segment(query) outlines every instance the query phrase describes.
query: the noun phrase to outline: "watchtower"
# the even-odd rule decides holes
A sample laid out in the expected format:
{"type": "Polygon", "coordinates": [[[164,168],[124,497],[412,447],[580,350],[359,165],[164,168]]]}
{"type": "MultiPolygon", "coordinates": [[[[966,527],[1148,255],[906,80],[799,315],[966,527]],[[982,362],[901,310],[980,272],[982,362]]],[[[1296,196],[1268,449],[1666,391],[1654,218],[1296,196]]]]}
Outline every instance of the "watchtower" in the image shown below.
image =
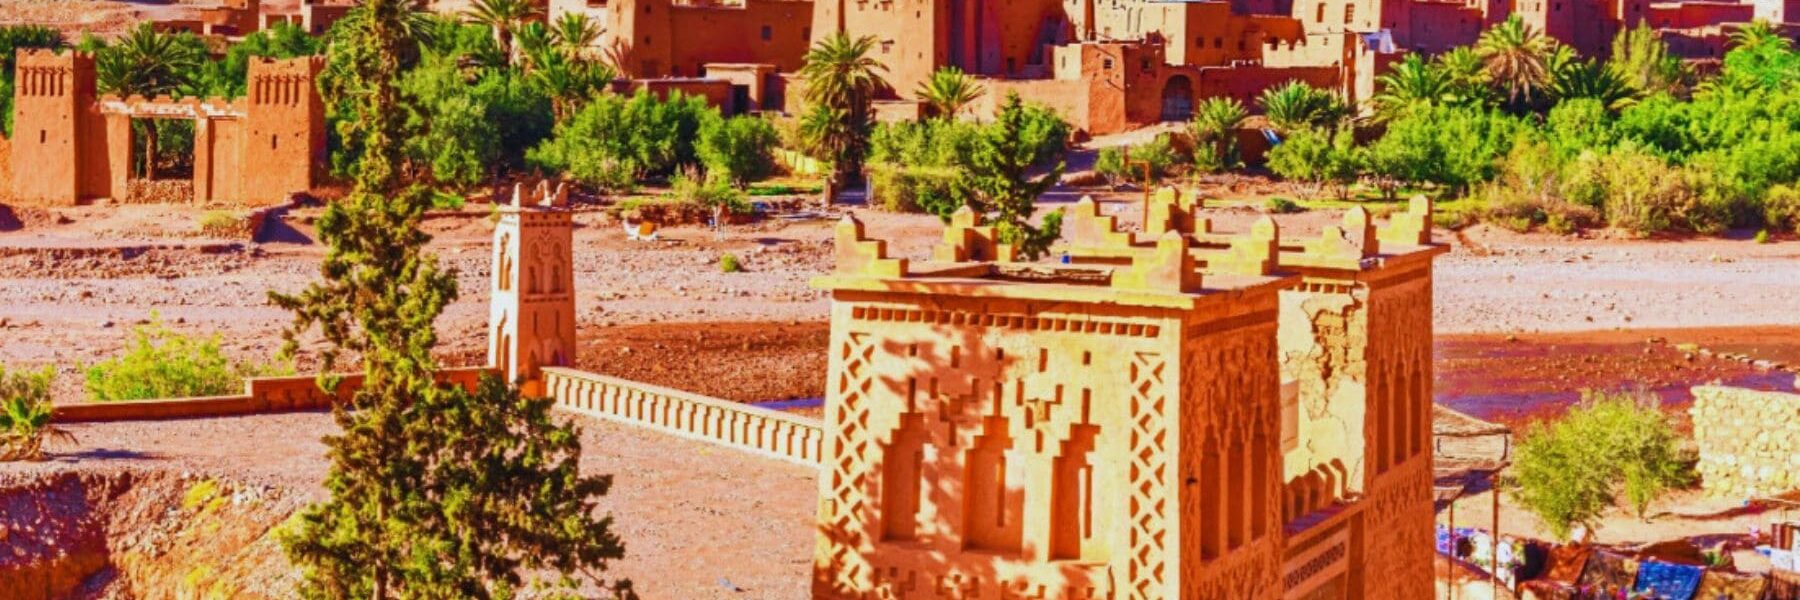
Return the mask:
{"type": "Polygon", "coordinates": [[[488,363],[502,372],[508,381],[524,381],[526,394],[542,394],[539,367],[573,365],[576,351],[575,308],[572,264],[572,214],[568,207],[566,188],[559,184],[553,192],[546,181],[531,189],[516,184],[511,202],[499,208],[500,219],[495,229],[488,363]]]}
{"type": "Polygon", "coordinates": [[[88,138],[105,135],[105,123],[94,113],[95,91],[95,69],[93,56],[76,52],[58,54],[46,49],[23,49],[17,55],[12,148],[13,194],[16,201],[27,204],[53,204],[72,205],[82,196],[92,194],[111,184],[105,154],[98,152],[88,138]]]}

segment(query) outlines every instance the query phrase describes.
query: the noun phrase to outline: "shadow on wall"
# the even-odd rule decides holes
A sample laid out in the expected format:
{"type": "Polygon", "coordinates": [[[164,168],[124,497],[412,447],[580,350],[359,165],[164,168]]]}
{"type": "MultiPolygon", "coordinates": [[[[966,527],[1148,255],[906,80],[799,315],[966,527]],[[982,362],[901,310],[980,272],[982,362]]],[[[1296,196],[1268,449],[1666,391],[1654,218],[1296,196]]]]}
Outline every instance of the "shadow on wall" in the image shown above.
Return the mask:
{"type": "Polygon", "coordinates": [[[23,228],[23,224],[19,219],[13,209],[9,206],[0,203],[0,232],[7,232],[19,230],[23,228]]]}

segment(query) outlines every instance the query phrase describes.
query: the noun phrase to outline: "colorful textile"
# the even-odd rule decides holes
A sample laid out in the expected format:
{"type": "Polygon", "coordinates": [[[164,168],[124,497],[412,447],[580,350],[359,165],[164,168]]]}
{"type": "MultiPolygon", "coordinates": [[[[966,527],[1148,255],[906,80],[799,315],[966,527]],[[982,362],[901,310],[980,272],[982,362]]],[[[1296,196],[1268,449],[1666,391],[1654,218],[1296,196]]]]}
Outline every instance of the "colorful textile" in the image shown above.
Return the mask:
{"type": "Polygon", "coordinates": [[[1704,571],[1701,567],[1653,561],[1643,561],[1639,566],[1632,591],[1642,594],[1648,594],[1652,597],[1664,600],[1690,600],[1699,586],[1704,571]]]}
{"type": "Polygon", "coordinates": [[[1591,547],[1581,546],[1557,546],[1551,548],[1548,553],[1548,559],[1543,578],[1550,581],[1566,584],[1575,584],[1579,581],[1592,552],[1591,547]]]}
{"type": "Polygon", "coordinates": [[[1701,578],[1699,587],[1693,597],[1697,600],[1760,600],[1768,583],[1763,576],[1735,574],[1718,571],[1707,571],[1701,578]]]}
{"type": "Polygon", "coordinates": [[[1614,594],[1632,589],[1639,566],[1634,559],[1602,551],[1595,551],[1589,558],[1588,563],[1579,580],[1579,585],[1584,588],[1589,588],[1605,594],[1614,594]]]}
{"type": "Polygon", "coordinates": [[[1524,582],[1520,587],[1519,597],[1523,600],[1577,600],[1577,589],[1569,584],[1540,579],[1524,582]]]}

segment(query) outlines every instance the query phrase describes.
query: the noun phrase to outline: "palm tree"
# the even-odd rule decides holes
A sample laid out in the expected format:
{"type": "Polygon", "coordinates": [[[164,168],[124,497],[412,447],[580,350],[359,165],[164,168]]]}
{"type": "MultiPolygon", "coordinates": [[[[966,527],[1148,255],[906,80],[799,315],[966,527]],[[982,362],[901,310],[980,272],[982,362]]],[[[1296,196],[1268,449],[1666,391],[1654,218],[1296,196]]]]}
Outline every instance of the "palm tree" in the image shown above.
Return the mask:
{"type": "Polygon", "coordinates": [[[1334,125],[1348,115],[1348,111],[1336,94],[1326,90],[1315,88],[1303,82],[1292,80],[1283,85],[1265,90],[1257,99],[1272,127],[1285,133],[1304,128],[1314,128],[1334,125]]]}
{"type": "Polygon", "coordinates": [[[1546,64],[1553,41],[1527,26],[1516,14],[1506,20],[1483,32],[1475,45],[1476,51],[1483,61],[1486,73],[1491,81],[1505,89],[1508,102],[1516,108],[1529,106],[1549,81],[1551,72],[1546,64]]]}
{"type": "MultiPolygon", "coordinates": [[[[113,44],[104,48],[96,57],[96,84],[101,92],[116,95],[153,97],[177,93],[193,85],[203,60],[197,41],[182,38],[185,34],[167,34],[159,32],[147,21],[131,30],[113,44]]],[[[156,140],[159,128],[155,119],[144,123],[148,133],[145,137],[144,168],[145,179],[155,179],[156,140]]]]}
{"type": "Polygon", "coordinates": [[[1577,98],[1589,98],[1599,101],[1601,105],[1610,111],[1619,110],[1635,100],[1638,93],[1619,73],[1594,61],[1577,58],[1564,47],[1560,47],[1550,62],[1553,70],[1549,88],[1550,95],[1560,101],[1577,98]]]}
{"type": "Polygon", "coordinates": [[[803,124],[803,130],[834,163],[834,184],[850,184],[859,177],[872,123],[871,105],[876,95],[889,87],[882,74],[886,67],[870,56],[876,41],[871,35],[853,39],[841,31],[818,41],[805,56],[805,62],[799,72],[804,81],[803,97],[813,108],[803,124]]]}
{"type": "Polygon", "coordinates": [[[548,55],[561,55],[560,47],[555,44],[554,36],[542,23],[530,22],[519,27],[515,32],[514,45],[517,51],[507,54],[520,62],[519,66],[527,71],[534,70],[549,60],[548,55]]]}
{"type": "Polygon", "coordinates": [[[985,90],[959,68],[954,66],[947,66],[936,70],[926,82],[921,83],[915,94],[918,99],[924,102],[931,115],[954,119],[970,104],[981,96],[985,90]]]}
{"type": "Polygon", "coordinates": [[[468,14],[472,20],[491,28],[502,51],[510,61],[513,56],[513,38],[520,28],[537,15],[537,9],[530,0],[474,0],[470,6],[468,14]]]}
{"type": "Polygon", "coordinates": [[[1465,105],[1487,105],[1494,99],[1481,56],[1470,46],[1459,46],[1436,57],[1432,62],[1433,66],[1444,75],[1446,82],[1445,103],[1465,105]]]}
{"type": "Polygon", "coordinates": [[[1247,117],[1248,113],[1243,104],[1234,98],[1224,97],[1212,97],[1205,100],[1197,107],[1191,126],[1196,143],[1196,165],[1207,171],[1216,171],[1233,167],[1238,163],[1236,130],[1247,117]],[[1210,152],[1200,150],[1209,147],[1210,152]]]}
{"type": "Polygon", "coordinates": [[[1611,45],[1612,56],[1607,65],[1634,87],[1646,94],[1662,93],[1679,94],[1685,92],[1692,82],[1692,72],[1680,58],[1672,55],[1658,34],[1644,22],[1637,27],[1622,31],[1616,36],[1611,45]]]}
{"type": "Polygon", "coordinates": [[[532,84],[545,93],[550,99],[554,121],[560,123],[577,112],[596,92],[603,91],[619,76],[610,65],[600,62],[580,61],[552,52],[540,56],[537,65],[528,75],[532,84]]]}
{"type": "Polygon", "coordinates": [[[1451,83],[1447,72],[1435,67],[1416,54],[1409,54],[1388,72],[1377,78],[1377,85],[1380,90],[1369,100],[1376,118],[1383,121],[1390,120],[1417,106],[1427,106],[1439,104],[1451,95],[1451,83]]]}
{"type": "Polygon", "coordinates": [[[1734,49],[1742,49],[1754,51],[1769,47],[1785,50],[1791,48],[1792,42],[1781,34],[1768,20],[1757,19],[1751,23],[1737,28],[1729,34],[1728,41],[1730,46],[1734,49]]]}
{"type": "Polygon", "coordinates": [[[551,39],[564,53],[572,58],[583,57],[598,43],[605,31],[585,13],[577,12],[568,12],[552,24],[550,31],[551,39]]]}

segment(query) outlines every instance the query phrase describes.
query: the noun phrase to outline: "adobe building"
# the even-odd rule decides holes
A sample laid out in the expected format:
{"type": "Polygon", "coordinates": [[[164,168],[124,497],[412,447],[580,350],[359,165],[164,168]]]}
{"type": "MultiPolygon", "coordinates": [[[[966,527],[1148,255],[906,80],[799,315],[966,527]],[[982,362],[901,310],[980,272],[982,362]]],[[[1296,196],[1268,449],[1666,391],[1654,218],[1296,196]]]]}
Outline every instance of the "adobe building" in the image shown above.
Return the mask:
{"type": "Polygon", "coordinates": [[[92,55],[74,52],[59,54],[44,50],[19,50],[17,63],[12,150],[14,200],[25,204],[70,205],[97,198],[126,199],[133,175],[132,119],[187,119],[195,122],[193,190],[195,202],[267,205],[285,201],[292,193],[310,190],[325,159],[324,109],[314,82],[324,63],[320,56],[285,60],[251,59],[246,97],[235,100],[190,98],[186,99],[98,96],[92,55]]]}
{"type": "Polygon", "coordinates": [[[695,77],[709,76],[707,63],[770,65],[776,73],[798,71],[813,40],[811,18],[814,9],[811,0],[742,0],[738,2],[678,2],[671,0],[550,0],[548,18],[553,21],[568,13],[588,14],[603,30],[595,50],[616,55],[622,71],[632,78],[695,77]]]}
{"type": "Polygon", "coordinates": [[[553,190],[545,181],[532,189],[516,183],[511,201],[498,207],[499,219],[495,227],[490,308],[488,364],[502,373],[508,382],[524,381],[526,394],[543,394],[540,367],[574,365],[576,353],[576,323],[572,258],[573,223],[565,186],[558,184],[553,190]]]}
{"type": "Polygon", "coordinates": [[[1069,222],[1071,265],[1014,264],[1011,251],[970,213],[957,214],[928,264],[890,258],[853,218],[839,225],[837,271],[814,282],[834,295],[814,598],[1426,598],[1431,594],[1430,365],[1430,262],[1444,248],[1428,244],[1428,202],[1376,229],[1361,215],[1313,240],[1282,241],[1272,220],[1239,237],[1219,235],[1179,201],[1157,207],[1144,234],[1118,231],[1089,199],[1069,222]]]}

